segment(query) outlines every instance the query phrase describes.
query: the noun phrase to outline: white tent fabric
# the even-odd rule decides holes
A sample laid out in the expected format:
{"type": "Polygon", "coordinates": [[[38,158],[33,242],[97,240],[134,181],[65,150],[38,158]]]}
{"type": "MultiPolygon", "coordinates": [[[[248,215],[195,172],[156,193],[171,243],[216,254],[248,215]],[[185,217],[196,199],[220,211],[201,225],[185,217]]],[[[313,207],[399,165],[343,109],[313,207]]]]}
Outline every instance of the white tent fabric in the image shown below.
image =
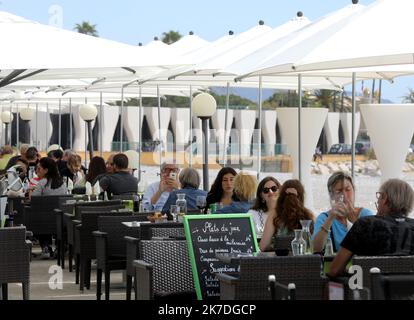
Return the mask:
{"type": "MultiPolygon", "coordinates": [[[[133,46],[117,42],[89,36],[75,32],[57,28],[35,22],[4,12],[0,12],[0,35],[3,44],[7,44],[7,50],[0,50],[0,62],[1,76],[8,76],[8,71],[25,69],[29,70],[49,69],[41,74],[43,79],[57,77],[66,69],[66,74],[70,74],[71,79],[78,77],[93,77],[118,74],[123,75],[131,74],[135,71],[157,71],[156,67],[177,66],[187,64],[179,54],[174,54],[172,49],[167,55],[162,50],[133,46]],[[122,69],[127,67],[131,70],[122,69]]],[[[63,78],[65,78],[65,72],[63,72],[63,78]]]]}
{"type": "Polygon", "coordinates": [[[289,72],[293,70],[297,72],[330,69],[353,68],[388,65],[409,64],[414,63],[414,43],[407,38],[407,31],[413,29],[414,25],[412,14],[414,7],[414,1],[406,0],[378,0],[366,8],[320,32],[260,65],[256,66],[254,74],[272,74],[282,72],[289,72]],[[373,31],[367,34],[367,30],[373,31]]]}
{"type": "Polygon", "coordinates": [[[206,47],[206,46],[211,43],[207,41],[192,33],[190,33],[179,40],[175,42],[170,45],[172,47],[178,52],[183,55],[188,54],[202,48],[206,47]]]}
{"type": "Polygon", "coordinates": [[[362,10],[364,6],[357,4],[352,4],[328,14],[307,25],[303,28],[291,33],[285,37],[275,41],[265,46],[260,48],[251,54],[233,64],[226,67],[223,71],[240,75],[244,75],[249,74],[256,75],[253,71],[259,70],[259,66],[266,65],[278,57],[281,53],[294,46],[305,41],[315,35],[319,34],[324,30],[330,30],[332,26],[362,10]]]}

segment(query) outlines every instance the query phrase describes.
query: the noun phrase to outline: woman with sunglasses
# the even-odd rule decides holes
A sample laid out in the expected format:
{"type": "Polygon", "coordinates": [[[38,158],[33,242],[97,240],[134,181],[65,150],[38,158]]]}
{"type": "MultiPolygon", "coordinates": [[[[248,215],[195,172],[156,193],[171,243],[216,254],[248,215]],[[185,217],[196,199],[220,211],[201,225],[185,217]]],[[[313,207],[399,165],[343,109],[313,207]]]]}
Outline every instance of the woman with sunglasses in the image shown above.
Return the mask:
{"type": "Polygon", "coordinates": [[[337,171],[332,174],[328,180],[327,186],[331,201],[332,208],[327,212],[323,212],[316,218],[315,229],[312,238],[314,252],[323,252],[327,240],[330,239],[332,242],[334,252],[337,252],[340,248],[341,243],[348,231],[357,220],[358,218],[368,216],[374,215],[374,213],[368,209],[364,208],[358,208],[354,206],[355,196],[355,190],[352,177],[348,174],[342,171],[337,171]]]}
{"type": "Polygon", "coordinates": [[[268,176],[263,179],[259,184],[257,189],[255,202],[252,208],[247,212],[252,214],[254,223],[258,234],[262,234],[263,232],[266,221],[269,215],[274,216],[276,215],[276,203],[278,195],[278,191],[281,185],[279,181],[275,177],[268,176]]]}
{"type": "Polygon", "coordinates": [[[304,206],[304,202],[305,192],[300,180],[286,180],[280,188],[278,197],[276,203],[276,210],[273,210],[266,221],[262,238],[260,242],[260,250],[265,251],[271,248],[274,236],[283,236],[293,234],[295,229],[302,229],[300,220],[314,220],[314,215],[309,209],[304,206]]]}

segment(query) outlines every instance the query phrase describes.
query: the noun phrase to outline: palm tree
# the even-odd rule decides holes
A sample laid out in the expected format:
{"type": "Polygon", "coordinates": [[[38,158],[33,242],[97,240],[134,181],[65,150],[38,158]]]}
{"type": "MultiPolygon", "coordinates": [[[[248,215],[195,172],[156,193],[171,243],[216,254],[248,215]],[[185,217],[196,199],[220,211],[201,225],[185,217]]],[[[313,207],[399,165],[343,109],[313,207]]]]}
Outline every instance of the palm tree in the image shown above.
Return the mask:
{"type": "Polygon", "coordinates": [[[329,109],[332,107],[333,99],[335,92],[335,91],[323,89],[315,91],[315,93],[316,101],[320,103],[322,107],[325,107],[329,109]]]}
{"type": "Polygon", "coordinates": [[[174,31],[170,30],[169,32],[163,32],[161,41],[167,44],[171,44],[179,40],[182,36],[178,31],[174,31]]]}
{"type": "Polygon", "coordinates": [[[409,91],[408,94],[402,97],[403,98],[403,102],[408,103],[414,103],[414,89],[408,88],[409,91]]]}
{"type": "Polygon", "coordinates": [[[80,24],[76,24],[74,28],[77,32],[88,35],[96,37],[98,37],[98,34],[96,29],[96,25],[91,25],[89,22],[85,21],[84,21],[80,24]]]}

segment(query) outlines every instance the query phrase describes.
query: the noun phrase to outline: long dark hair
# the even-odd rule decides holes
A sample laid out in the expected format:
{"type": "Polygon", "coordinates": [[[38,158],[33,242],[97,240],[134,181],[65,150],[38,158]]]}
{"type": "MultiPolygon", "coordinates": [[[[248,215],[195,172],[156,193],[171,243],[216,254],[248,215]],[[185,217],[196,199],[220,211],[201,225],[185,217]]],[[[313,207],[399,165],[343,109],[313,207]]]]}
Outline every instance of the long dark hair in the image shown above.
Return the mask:
{"type": "MultiPolygon", "coordinates": [[[[293,179],[284,182],[279,191],[279,195],[277,200],[276,209],[277,214],[273,221],[276,231],[283,226],[290,231],[301,228],[300,220],[314,220],[314,216],[312,212],[304,206],[304,196],[305,192],[303,186],[299,180],[293,179]]],[[[311,226],[311,232],[313,232],[313,223],[311,226]]]]}
{"type": "Polygon", "coordinates": [[[91,183],[94,182],[97,177],[102,174],[106,173],[106,168],[105,161],[102,157],[96,156],[91,159],[89,166],[88,172],[86,176],[86,181],[91,183]]]}
{"type": "Polygon", "coordinates": [[[39,160],[39,165],[43,168],[48,170],[46,174],[47,184],[50,184],[51,188],[52,189],[56,189],[62,186],[63,182],[63,180],[59,173],[56,162],[50,158],[46,157],[44,157],[39,160]]]}
{"type": "Polygon", "coordinates": [[[216,178],[214,182],[211,187],[210,191],[208,193],[206,200],[207,207],[205,208],[209,208],[210,204],[216,203],[221,201],[223,194],[222,182],[224,175],[229,174],[229,173],[236,177],[237,173],[233,168],[229,167],[223,167],[218,173],[216,178]]]}
{"type": "Polygon", "coordinates": [[[263,210],[261,211],[267,212],[268,210],[267,205],[265,201],[262,196],[263,189],[265,185],[268,181],[273,181],[276,185],[279,190],[281,186],[281,184],[276,178],[269,176],[267,177],[266,177],[259,183],[256,194],[256,199],[254,204],[252,207],[253,210],[263,210]]]}

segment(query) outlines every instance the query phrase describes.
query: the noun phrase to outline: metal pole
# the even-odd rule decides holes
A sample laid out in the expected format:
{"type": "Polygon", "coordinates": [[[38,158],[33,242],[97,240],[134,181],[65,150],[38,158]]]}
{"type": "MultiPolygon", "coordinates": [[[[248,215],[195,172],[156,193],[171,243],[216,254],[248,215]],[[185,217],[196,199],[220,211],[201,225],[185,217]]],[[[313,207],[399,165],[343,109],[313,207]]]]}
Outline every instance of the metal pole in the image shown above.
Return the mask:
{"type": "Polygon", "coordinates": [[[209,118],[205,117],[201,117],[202,124],[203,140],[203,151],[204,149],[203,156],[203,189],[208,192],[209,190],[209,184],[208,163],[208,124],[209,118]]]}
{"type": "MultiPolygon", "coordinates": [[[[20,139],[19,132],[19,106],[20,105],[16,104],[16,148],[20,147],[19,146],[19,137],[20,139]]],[[[28,106],[29,108],[29,105],[28,106]]]]}
{"type": "Polygon", "coordinates": [[[120,152],[123,152],[123,116],[124,98],[124,86],[122,86],[121,91],[121,99],[120,116],[120,152]]]}
{"type": "MultiPolygon", "coordinates": [[[[84,166],[87,167],[87,132],[86,123],[85,126],[85,132],[84,137],[85,141],[84,156],[84,166]]],[[[85,96],[85,104],[89,103],[88,102],[87,98],[85,96]]]]}
{"type": "Polygon", "coordinates": [[[352,127],[351,140],[352,138],[351,145],[351,173],[353,178],[354,178],[355,170],[355,119],[356,101],[356,97],[355,99],[356,93],[356,74],[354,71],[352,74],[352,127]]]}
{"type": "Polygon", "coordinates": [[[192,144],[193,139],[193,135],[192,131],[193,127],[192,119],[193,117],[192,110],[192,106],[193,92],[192,85],[190,85],[190,98],[189,123],[189,128],[190,136],[189,134],[190,143],[189,162],[189,167],[192,167],[193,145],[192,144]]]}
{"type": "Polygon", "coordinates": [[[59,99],[59,122],[58,126],[59,130],[58,135],[58,145],[61,146],[61,99],[59,99]]]}
{"type": "Polygon", "coordinates": [[[103,94],[104,93],[100,92],[100,103],[99,122],[99,143],[100,155],[102,158],[103,154],[103,94]]]}
{"type": "Polygon", "coordinates": [[[138,125],[139,131],[139,135],[138,154],[138,181],[140,184],[141,178],[141,161],[142,141],[142,125],[141,127],[142,121],[142,88],[140,84],[139,89],[139,121],[138,125]]]}
{"type": "Polygon", "coordinates": [[[382,79],[380,79],[379,82],[379,92],[378,103],[381,104],[382,87],[382,79]]]}
{"type": "MultiPolygon", "coordinates": [[[[10,123],[10,146],[12,146],[12,120],[10,123]]],[[[10,104],[10,113],[12,117],[12,104],[10,104]]]]}
{"type": "Polygon", "coordinates": [[[89,141],[89,155],[90,161],[92,160],[93,156],[93,149],[94,151],[93,145],[92,130],[91,121],[87,121],[87,126],[89,141]]]}
{"type": "Polygon", "coordinates": [[[301,156],[302,158],[302,139],[301,134],[302,130],[301,126],[302,106],[302,76],[300,73],[298,76],[298,95],[299,99],[298,118],[298,177],[301,182],[302,182],[302,172],[301,168],[302,162],[301,156]]]}
{"type": "Polygon", "coordinates": [[[48,135],[49,131],[49,123],[50,119],[49,110],[49,105],[47,102],[46,107],[46,140],[45,151],[48,147],[49,141],[48,135]]]}
{"type": "Polygon", "coordinates": [[[162,150],[161,129],[161,100],[159,87],[157,84],[157,90],[158,108],[158,119],[159,137],[159,144],[160,142],[159,149],[159,161],[160,171],[161,173],[162,157],[162,150]]]}
{"type": "Polygon", "coordinates": [[[225,113],[225,134],[224,141],[223,160],[223,167],[225,167],[227,162],[227,150],[228,134],[227,136],[228,130],[228,118],[229,102],[230,88],[230,84],[231,83],[227,82],[226,100],[225,113]]]}
{"type": "Polygon", "coordinates": [[[5,145],[9,144],[8,143],[8,125],[10,124],[6,123],[5,124],[5,145]]]}
{"type": "Polygon", "coordinates": [[[36,104],[36,121],[35,136],[36,141],[35,144],[36,148],[40,149],[39,148],[38,141],[38,104],[36,104]]]}
{"type": "Polygon", "coordinates": [[[371,103],[375,103],[373,101],[374,97],[375,87],[375,79],[372,80],[372,85],[371,96],[370,94],[372,101],[371,103]]]}
{"type": "Polygon", "coordinates": [[[70,97],[69,101],[70,119],[70,148],[72,151],[73,145],[73,136],[72,138],[73,132],[73,127],[72,120],[73,122],[72,107],[72,100],[70,97]]]}
{"type": "Polygon", "coordinates": [[[258,139],[257,162],[258,160],[257,169],[257,179],[260,180],[261,164],[261,141],[262,133],[261,135],[262,125],[261,121],[262,109],[262,76],[259,76],[259,88],[258,107],[258,124],[259,130],[258,139]]]}

